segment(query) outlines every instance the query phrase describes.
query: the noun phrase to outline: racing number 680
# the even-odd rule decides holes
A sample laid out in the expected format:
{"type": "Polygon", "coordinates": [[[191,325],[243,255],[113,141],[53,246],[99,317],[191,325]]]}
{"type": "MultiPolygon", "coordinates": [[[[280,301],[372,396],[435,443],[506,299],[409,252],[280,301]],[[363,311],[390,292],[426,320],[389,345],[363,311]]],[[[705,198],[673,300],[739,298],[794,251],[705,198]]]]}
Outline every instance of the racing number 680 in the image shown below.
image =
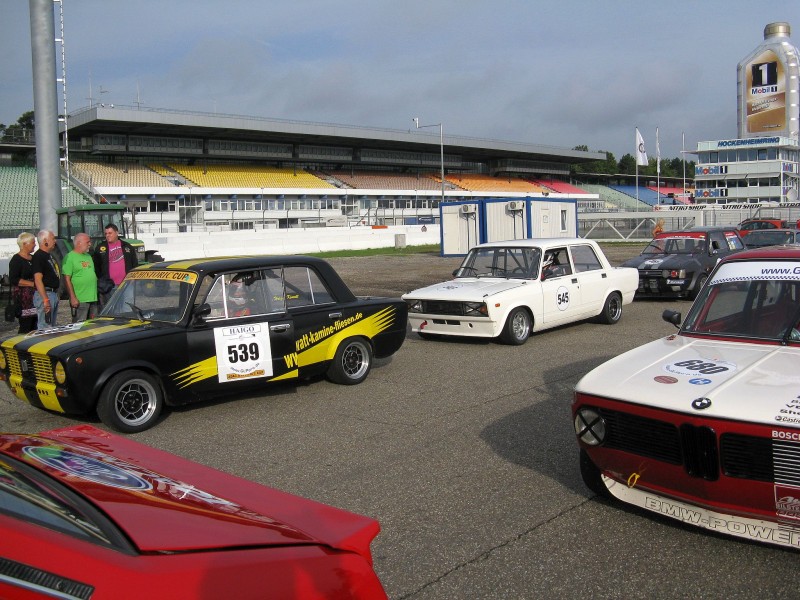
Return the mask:
{"type": "Polygon", "coordinates": [[[249,344],[243,343],[236,345],[228,345],[228,357],[230,363],[245,362],[253,361],[258,359],[260,355],[258,344],[253,342],[249,344]]]}
{"type": "Polygon", "coordinates": [[[675,366],[684,367],[688,370],[695,371],[699,373],[707,375],[721,373],[729,370],[729,368],[712,362],[704,362],[703,360],[695,359],[687,360],[674,363],[675,366]]]}

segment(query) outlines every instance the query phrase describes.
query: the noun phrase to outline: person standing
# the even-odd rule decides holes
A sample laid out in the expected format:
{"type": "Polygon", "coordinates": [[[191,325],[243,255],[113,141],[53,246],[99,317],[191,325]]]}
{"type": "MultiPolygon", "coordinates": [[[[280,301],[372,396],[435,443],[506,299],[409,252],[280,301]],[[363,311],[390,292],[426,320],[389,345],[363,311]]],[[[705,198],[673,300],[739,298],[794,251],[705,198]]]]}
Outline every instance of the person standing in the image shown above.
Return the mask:
{"type": "Polygon", "coordinates": [[[20,251],[9,260],[9,276],[16,313],[19,324],[18,333],[22,334],[35,330],[37,325],[37,311],[33,304],[33,298],[35,290],[32,256],[36,243],[36,239],[34,235],[28,232],[23,232],[17,238],[17,243],[20,251]]]}
{"type": "Polygon", "coordinates": [[[33,303],[37,313],[37,330],[45,329],[56,324],[57,313],[59,298],[58,293],[60,285],[60,272],[58,264],[51,253],[55,246],[55,237],[53,232],[48,230],[41,230],[37,235],[39,247],[32,256],[32,265],[36,291],[33,297],[33,303]]]}
{"type": "Polygon", "coordinates": [[[97,280],[93,260],[88,252],[91,245],[91,237],[85,233],[79,233],[74,236],[73,243],[73,248],[64,259],[62,266],[62,271],[69,296],[73,323],[96,317],[96,305],[98,297],[97,280]]]}
{"type": "Polygon", "coordinates": [[[105,225],[104,231],[106,242],[100,244],[94,253],[94,262],[98,285],[100,305],[104,306],[116,288],[122,281],[127,273],[138,265],[138,260],[134,248],[119,237],[118,227],[112,223],[105,225]]]}

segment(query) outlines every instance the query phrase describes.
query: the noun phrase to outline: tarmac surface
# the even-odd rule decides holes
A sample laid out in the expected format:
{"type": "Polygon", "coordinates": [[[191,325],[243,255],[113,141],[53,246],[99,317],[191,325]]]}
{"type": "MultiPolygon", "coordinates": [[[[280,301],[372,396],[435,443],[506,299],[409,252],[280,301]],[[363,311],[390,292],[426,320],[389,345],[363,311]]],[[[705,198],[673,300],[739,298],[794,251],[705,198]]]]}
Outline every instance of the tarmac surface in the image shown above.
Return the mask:
{"type": "MultiPolygon", "coordinates": [[[[612,327],[587,321],[535,334],[524,346],[514,347],[483,341],[425,341],[409,331],[404,347],[391,359],[377,362],[367,380],[358,386],[339,386],[322,380],[273,388],[264,394],[169,411],[156,427],[133,437],[139,441],[255,481],[379,519],[383,530],[373,544],[375,568],[391,599],[514,598],[797,598],[797,552],[728,538],[596,498],[580,481],[577,446],[569,413],[573,387],[586,372],[615,355],[675,331],[660,318],[665,307],[686,312],[690,302],[645,300],[624,306],[622,321],[612,327]]],[[[461,260],[430,255],[334,259],[330,261],[358,295],[395,295],[447,278],[461,260]]],[[[88,421],[103,428],[94,416],[74,420],[35,409],[14,398],[6,386],[0,386],[0,430],[32,432],[88,421]]],[[[606,251],[614,265],[638,253],[640,249],[625,245],[606,251]]]]}

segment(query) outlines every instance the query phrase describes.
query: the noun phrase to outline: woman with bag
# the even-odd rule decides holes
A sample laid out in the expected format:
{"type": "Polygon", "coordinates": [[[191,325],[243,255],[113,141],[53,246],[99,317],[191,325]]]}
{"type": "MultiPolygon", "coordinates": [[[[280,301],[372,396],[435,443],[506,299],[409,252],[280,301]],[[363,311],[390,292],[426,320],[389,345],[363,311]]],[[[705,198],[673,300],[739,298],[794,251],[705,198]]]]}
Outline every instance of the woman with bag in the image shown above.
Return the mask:
{"type": "Polygon", "coordinates": [[[17,241],[20,251],[9,260],[9,276],[11,287],[12,300],[16,310],[16,316],[19,322],[18,334],[27,333],[37,328],[37,312],[33,304],[33,296],[35,291],[32,256],[36,241],[35,235],[24,231],[18,236],[17,241]]]}

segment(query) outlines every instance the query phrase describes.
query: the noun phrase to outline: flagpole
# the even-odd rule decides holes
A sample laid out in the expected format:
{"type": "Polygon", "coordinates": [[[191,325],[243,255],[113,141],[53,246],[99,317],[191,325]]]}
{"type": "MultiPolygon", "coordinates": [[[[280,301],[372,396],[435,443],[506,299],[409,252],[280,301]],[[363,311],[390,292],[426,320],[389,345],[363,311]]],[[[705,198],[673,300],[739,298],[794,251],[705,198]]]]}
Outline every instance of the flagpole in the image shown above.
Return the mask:
{"type": "Polygon", "coordinates": [[[683,177],[683,196],[686,200],[685,194],[686,196],[686,172],[685,149],[685,132],[682,132],[682,152],[681,157],[682,155],[683,177]]]}
{"type": "Polygon", "coordinates": [[[656,150],[657,184],[657,200],[658,204],[661,204],[660,183],[660,154],[659,131],[659,126],[656,129],[656,150]]]}
{"type": "Polygon", "coordinates": [[[636,194],[637,206],[639,201],[639,185],[638,168],[639,164],[638,153],[638,127],[636,130],[635,148],[637,148],[637,153],[635,161],[636,166],[635,173],[635,180],[636,194]]]}

